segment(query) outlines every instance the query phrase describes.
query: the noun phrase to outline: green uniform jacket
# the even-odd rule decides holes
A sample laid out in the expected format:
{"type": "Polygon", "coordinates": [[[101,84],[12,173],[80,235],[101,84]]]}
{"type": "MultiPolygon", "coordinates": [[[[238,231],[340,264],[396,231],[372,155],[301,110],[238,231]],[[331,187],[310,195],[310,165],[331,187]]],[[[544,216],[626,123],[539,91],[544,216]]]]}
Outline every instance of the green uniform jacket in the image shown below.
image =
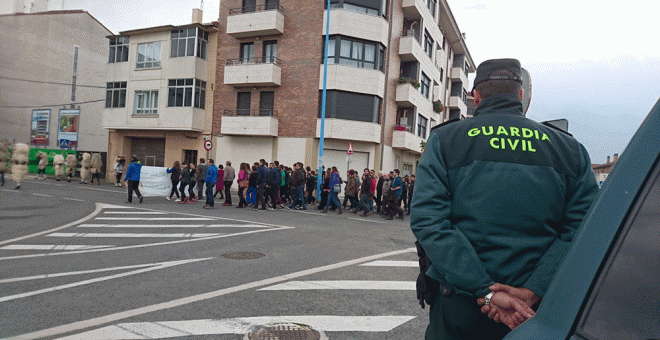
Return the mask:
{"type": "Polygon", "coordinates": [[[417,183],[411,204],[411,229],[433,263],[427,275],[463,295],[478,297],[486,295],[490,285],[497,282],[517,287],[527,287],[542,298],[598,190],[588,154],[584,147],[568,134],[525,118],[522,112],[522,104],[516,96],[503,95],[489,98],[480,103],[472,118],[438,126],[432,130],[417,170],[417,183]]]}

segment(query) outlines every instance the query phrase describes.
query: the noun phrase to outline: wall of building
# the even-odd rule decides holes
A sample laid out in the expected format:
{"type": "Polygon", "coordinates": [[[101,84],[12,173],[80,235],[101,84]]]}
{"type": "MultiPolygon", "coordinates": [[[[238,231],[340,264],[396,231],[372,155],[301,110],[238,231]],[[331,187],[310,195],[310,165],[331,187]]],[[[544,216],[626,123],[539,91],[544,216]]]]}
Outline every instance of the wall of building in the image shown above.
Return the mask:
{"type": "Polygon", "coordinates": [[[107,41],[105,37],[111,33],[86,12],[76,11],[19,15],[0,15],[0,58],[3,62],[0,71],[3,77],[28,80],[32,82],[6,79],[1,79],[2,95],[0,99],[0,123],[3,127],[0,131],[0,138],[22,143],[30,143],[32,112],[36,109],[50,109],[49,144],[42,147],[54,149],[60,147],[57,139],[59,110],[73,103],[81,103],[74,106],[80,109],[78,132],[78,150],[102,152],[107,150],[108,132],[102,128],[102,114],[105,97],[105,74],[107,59],[107,41]],[[74,45],[78,46],[77,83],[75,101],[72,101],[72,82],[74,58],[74,45]],[[7,108],[7,106],[31,106],[28,108],[7,108]],[[66,85],[48,84],[42,82],[64,83],[66,85]],[[80,85],[98,86],[99,88],[84,87],[80,85]]]}

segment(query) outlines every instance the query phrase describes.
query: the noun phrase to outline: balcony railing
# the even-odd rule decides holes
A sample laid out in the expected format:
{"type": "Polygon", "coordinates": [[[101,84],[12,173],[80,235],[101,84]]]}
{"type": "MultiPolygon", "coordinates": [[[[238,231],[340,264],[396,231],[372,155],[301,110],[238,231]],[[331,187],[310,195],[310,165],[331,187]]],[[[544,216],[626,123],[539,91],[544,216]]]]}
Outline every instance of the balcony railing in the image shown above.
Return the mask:
{"type": "Polygon", "coordinates": [[[284,8],[278,4],[267,4],[265,5],[249,6],[231,9],[229,11],[229,15],[233,15],[263,11],[272,10],[277,10],[282,13],[284,14],[284,8]]]}
{"type": "Polygon", "coordinates": [[[407,29],[409,30],[404,30],[402,33],[402,37],[413,37],[419,44],[420,42],[419,32],[418,32],[413,29],[407,29]]]}
{"type": "Polygon", "coordinates": [[[282,62],[280,58],[274,57],[251,57],[249,58],[244,58],[228,59],[226,65],[237,65],[258,64],[273,64],[281,66],[282,62]]]}
{"type": "Polygon", "coordinates": [[[260,116],[261,117],[267,116],[274,117],[278,117],[278,111],[271,109],[259,109],[255,110],[243,109],[236,109],[236,111],[226,109],[223,113],[223,116],[252,116],[256,117],[260,116]]]}

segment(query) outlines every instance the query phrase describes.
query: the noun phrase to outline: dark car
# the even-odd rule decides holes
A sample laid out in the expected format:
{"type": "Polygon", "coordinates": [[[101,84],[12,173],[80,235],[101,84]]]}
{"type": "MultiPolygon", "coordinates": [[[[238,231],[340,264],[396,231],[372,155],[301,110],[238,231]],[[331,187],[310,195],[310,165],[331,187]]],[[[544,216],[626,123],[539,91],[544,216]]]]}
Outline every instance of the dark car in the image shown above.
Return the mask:
{"type": "Polygon", "coordinates": [[[510,340],[518,339],[625,340],[640,340],[660,339],[660,101],[658,101],[640,127],[603,185],[574,240],[572,246],[534,317],[510,333],[505,339],[510,340]]]}

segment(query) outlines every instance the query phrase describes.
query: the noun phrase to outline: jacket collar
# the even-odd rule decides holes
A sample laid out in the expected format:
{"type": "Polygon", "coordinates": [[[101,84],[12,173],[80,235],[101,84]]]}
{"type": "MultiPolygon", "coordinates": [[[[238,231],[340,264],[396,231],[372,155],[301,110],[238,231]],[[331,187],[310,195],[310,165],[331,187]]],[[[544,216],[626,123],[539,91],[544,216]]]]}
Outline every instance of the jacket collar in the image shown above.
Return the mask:
{"type": "Polygon", "coordinates": [[[473,115],[476,116],[480,114],[497,113],[506,113],[519,115],[523,116],[523,108],[522,103],[518,97],[518,96],[511,94],[505,94],[501,95],[496,95],[483,100],[475,110],[473,115]]]}

